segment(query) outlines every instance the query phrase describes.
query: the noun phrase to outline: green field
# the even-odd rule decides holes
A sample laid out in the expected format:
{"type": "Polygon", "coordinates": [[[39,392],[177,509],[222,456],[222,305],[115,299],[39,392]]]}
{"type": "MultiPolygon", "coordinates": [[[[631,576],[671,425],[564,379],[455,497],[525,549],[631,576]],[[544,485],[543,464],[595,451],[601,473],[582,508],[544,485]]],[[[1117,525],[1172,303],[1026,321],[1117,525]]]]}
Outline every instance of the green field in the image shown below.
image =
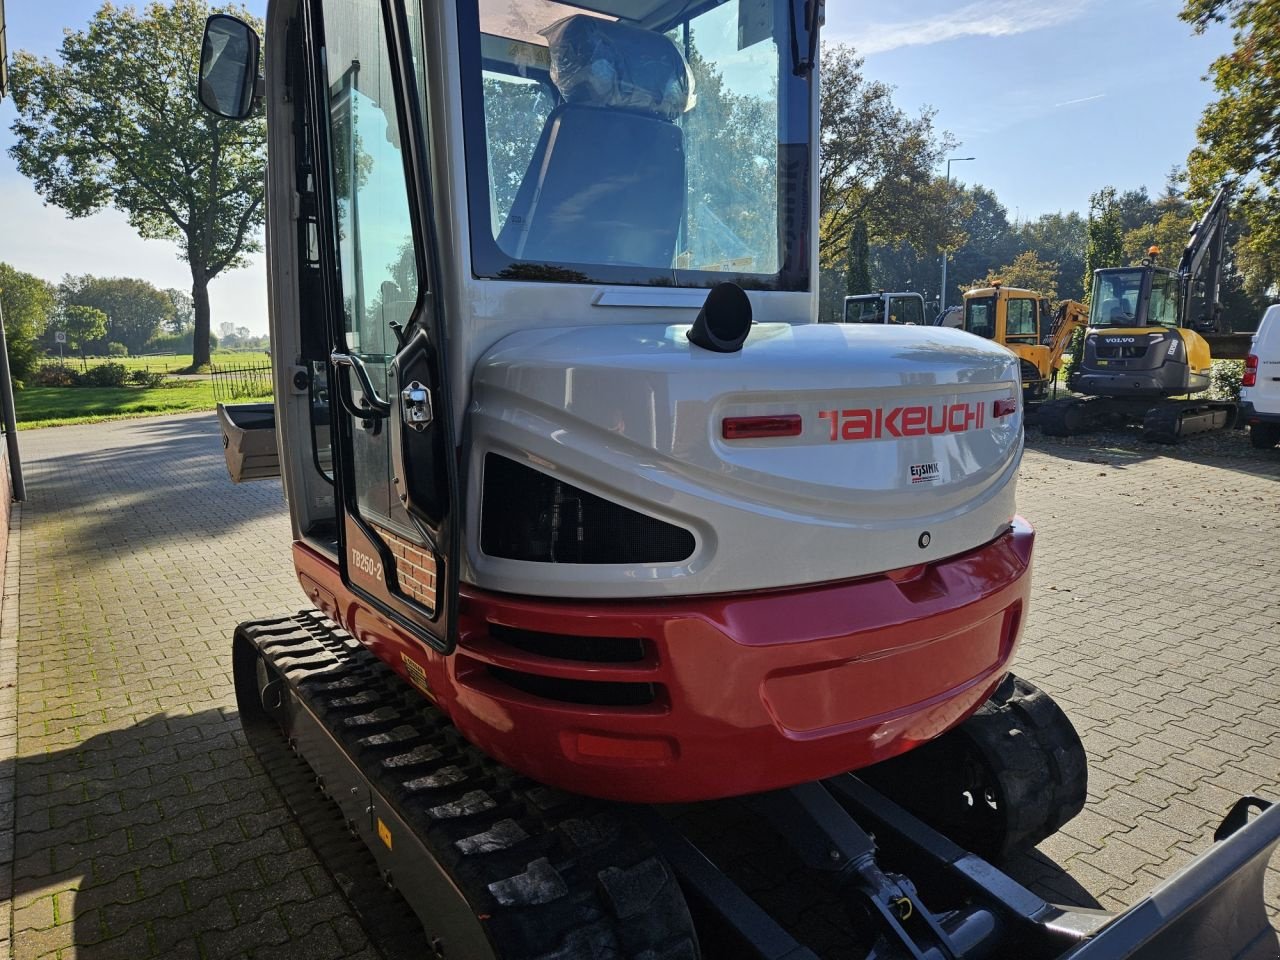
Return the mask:
{"type": "Polygon", "coordinates": [[[52,387],[31,387],[15,392],[15,404],[19,430],[33,428],[216,409],[211,380],[190,380],[176,382],[157,388],[124,387],[120,388],[52,387]]]}

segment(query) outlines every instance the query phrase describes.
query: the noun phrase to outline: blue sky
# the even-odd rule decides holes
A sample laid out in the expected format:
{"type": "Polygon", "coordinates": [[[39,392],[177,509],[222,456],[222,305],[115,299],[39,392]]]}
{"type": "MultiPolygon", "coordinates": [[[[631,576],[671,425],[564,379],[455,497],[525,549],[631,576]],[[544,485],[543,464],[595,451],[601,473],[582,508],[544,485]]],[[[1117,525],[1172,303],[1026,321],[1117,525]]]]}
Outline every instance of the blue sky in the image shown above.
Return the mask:
{"type": "MultiPolygon", "coordinates": [[[[1176,17],[1182,0],[904,0],[891,4],[869,0],[829,0],[826,39],[851,42],[866,55],[865,75],[895,85],[897,103],[912,112],[927,104],[937,109],[937,127],[951,131],[962,142],[952,155],[977,158],[952,166],[955,178],[991,187],[1014,216],[1025,220],[1045,212],[1087,209],[1089,193],[1110,182],[1121,189],[1144,185],[1157,193],[1171,165],[1182,162],[1195,142],[1195,124],[1214,91],[1202,78],[1212,60],[1230,47],[1230,32],[1222,27],[1198,38],[1176,17]]],[[[118,212],[70,221],[58,209],[44,206],[8,156],[14,107],[0,102],[0,260],[55,282],[67,272],[140,277],[162,287],[190,288],[189,272],[171,243],[139,240],[118,212]]],[[[56,51],[64,27],[81,28],[101,4],[96,0],[5,0],[9,47],[51,56],[56,51]]],[[[266,283],[260,256],[248,268],[224,275],[210,286],[214,326],[226,319],[257,332],[266,331],[266,283]]],[[[266,0],[249,0],[249,8],[262,15],[266,0]]]]}

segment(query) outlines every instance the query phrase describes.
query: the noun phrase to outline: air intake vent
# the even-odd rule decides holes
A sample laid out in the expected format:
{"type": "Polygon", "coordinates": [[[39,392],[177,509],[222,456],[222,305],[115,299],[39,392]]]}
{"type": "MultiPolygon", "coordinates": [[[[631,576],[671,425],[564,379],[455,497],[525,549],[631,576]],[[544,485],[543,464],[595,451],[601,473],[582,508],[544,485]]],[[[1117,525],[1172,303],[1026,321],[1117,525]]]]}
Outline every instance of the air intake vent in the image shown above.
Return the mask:
{"type": "Polygon", "coordinates": [[[489,634],[494,640],[528,653],[553,659],[601,663],[632,663],[644,660],[646,653],[644,640],[637,638],[579,636],[546,633],[494,624],[489,624],[489,634]]]}
{"type": "Polygon", "coordinates": [[[489,453],[485,458],[480,549],[489,556],[533,562],[599,564],[673,563],[685,560],[694,552],[695,542],[691,532],[633,511],[501,456],[489,453]]]}
{"type": "Polygon", "coordinates": [[[646,683],[598,682],[536,675],[499,667],[490,667],[489,672],[492,677],[524,693],[544,699],[566,703],[599,706],[645,706],[655,702],[656,690],[654,685],[646,683]]]}

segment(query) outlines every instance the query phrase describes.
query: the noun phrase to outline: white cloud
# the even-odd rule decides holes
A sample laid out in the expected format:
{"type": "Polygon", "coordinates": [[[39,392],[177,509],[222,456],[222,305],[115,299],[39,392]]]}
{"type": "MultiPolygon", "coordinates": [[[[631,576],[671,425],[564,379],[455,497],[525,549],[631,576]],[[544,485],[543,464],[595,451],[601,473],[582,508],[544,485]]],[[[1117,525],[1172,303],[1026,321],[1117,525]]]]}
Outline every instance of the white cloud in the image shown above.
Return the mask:
{"type": "Polygon", "coordinates": [[[854,29],[849,37],[860,54],[870,55],[910,46],[930,45],[964,37],[1007,37],[1060,25],[1076,19],[1089,4],[1091,0],[1059,0],[1053,3],[1042,0],[997,0],[997,2],[973,2],[962,7],[935,15],[906,21],[882,22],[865,21],[854,29]]]}

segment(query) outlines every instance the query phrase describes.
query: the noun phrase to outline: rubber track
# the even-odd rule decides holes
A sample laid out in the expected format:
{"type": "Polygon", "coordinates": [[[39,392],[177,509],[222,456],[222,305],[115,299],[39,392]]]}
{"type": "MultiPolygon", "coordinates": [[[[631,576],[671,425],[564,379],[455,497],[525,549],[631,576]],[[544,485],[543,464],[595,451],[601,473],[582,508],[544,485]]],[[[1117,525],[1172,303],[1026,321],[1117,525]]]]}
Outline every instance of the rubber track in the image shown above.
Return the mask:
{"type": "Polygon", "coordinates": [[[1010,674],[992,696],[960,729],[991,763],[1005,791],[1007,824],[1001,849],[989,851],[998,859],[1033,846],[1056,832],[1083,809],[1087,795],[1088,770],[1086,753],[1073,725],[1050,696],[1029,682],[1010,674]]]}
{"type": "Polygon", "coordinates": [[[237,633],[257,647],[438,859],[483,924],[496,953],[507,960],[697,960],[698,949],[687,907],[672,872],[627,819],[624,808],[550,789],[499,765],[467,742],[443,716],[351,636],[314,611],[304,611],[291,619],[243,623],[237,633]]]}
{"type": "Polygon", "coordinates": [[[965,848],[995,862],[1029,849],[1058,830],[1083,809],[1087,791],[1087,760],[1083,746],[1069,719],[1049,696],[1030,683],[1010,674],[974,715],[943,736],[889,761],[857,772],[862,779],[965,848]],[[998,809],[988,810],[981,797],[972,797],[969,806],[959,801],[968,782],[968,764],[978,764],[981,783],[996,785],[1000,799],[998,809]]]}

